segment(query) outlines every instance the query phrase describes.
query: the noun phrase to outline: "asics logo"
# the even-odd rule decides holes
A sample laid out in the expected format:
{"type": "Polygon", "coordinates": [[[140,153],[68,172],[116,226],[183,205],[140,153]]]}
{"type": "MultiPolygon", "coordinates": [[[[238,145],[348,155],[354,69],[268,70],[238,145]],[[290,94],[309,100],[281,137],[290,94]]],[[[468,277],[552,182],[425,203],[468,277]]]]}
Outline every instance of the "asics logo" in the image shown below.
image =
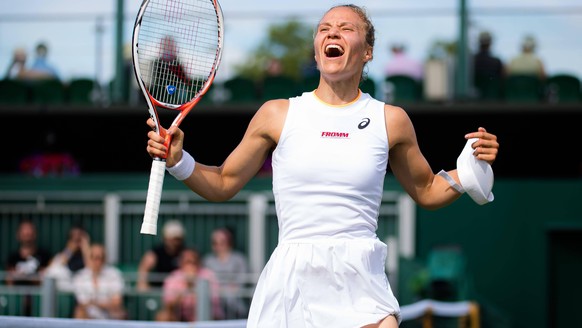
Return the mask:
{"type": "Polygon", "coordinates": [[[368,118],[363,118],[361,122],[358,125],[358,129],[362,129],[366,128],[369,124],[370,123],[370,119],[368,118]]]}

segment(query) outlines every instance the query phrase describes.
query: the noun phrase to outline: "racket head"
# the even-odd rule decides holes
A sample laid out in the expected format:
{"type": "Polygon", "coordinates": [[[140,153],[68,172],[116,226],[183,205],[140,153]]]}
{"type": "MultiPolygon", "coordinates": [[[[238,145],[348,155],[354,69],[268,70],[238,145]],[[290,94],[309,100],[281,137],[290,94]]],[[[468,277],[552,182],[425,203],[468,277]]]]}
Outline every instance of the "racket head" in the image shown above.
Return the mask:
{"type": "Polygon", "coordinates": [[[147,102],[150,115],[156,125],[158,133],[163,132],[157,111],[159,107],[176,110],[180,112],[171,125],[179,125],[185,116],[208,90],[214,79],[221,60],[224,36],[223,13],[217,0],[144,0],[136,18],[132,40],[132,57],[135,76],[147,102]]]}

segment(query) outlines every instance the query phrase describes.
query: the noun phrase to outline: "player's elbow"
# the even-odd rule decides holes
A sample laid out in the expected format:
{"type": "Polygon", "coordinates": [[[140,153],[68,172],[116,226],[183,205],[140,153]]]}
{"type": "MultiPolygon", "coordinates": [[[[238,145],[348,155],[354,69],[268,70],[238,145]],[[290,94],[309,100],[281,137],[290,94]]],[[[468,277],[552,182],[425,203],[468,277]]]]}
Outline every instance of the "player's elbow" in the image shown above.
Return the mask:
{"type": "Polygon", "coordinates": [[[426,210],[433,211],[440,209],[449,205],[458,197],[451,198],[443,197],[427,197],[416,200],[417,204],[422,208],[426,210]]]}
{"type": "Polygon", "coordinates": [[[231,200],[236,194],[236,192],[234,192],[222,191],[222,192],[207,194],[201,194],[202,197],[208,201],[213,202],[225,202],[231,200]]]}
{"type": "Polygon", "coordinates": [[[426,210],[433,211],[437,210],[443,207],[441,204],[428,202],[417,202],[417,203],[421,208],[426,210]]]}

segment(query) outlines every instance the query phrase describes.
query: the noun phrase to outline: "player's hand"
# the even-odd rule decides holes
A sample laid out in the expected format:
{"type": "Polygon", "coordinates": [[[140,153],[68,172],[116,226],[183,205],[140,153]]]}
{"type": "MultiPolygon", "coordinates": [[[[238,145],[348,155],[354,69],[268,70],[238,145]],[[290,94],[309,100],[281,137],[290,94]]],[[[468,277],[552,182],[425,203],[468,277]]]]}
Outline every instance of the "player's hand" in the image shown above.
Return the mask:
{"type": "Polygon", "coordinates": [[[465,136],[466,139],[476,138],[480,139],[472,144],[472,148],[475,150],[473,154],[479,159],[483,160],[491,164],[495,161],[498,153],[499,148],[499,144],[497,140],[497,136],[486,131],[486,129],[482,127],[479,127],[477,132],[468,133],[465,136]]]}
{"type": "MultiPolygon", "coordinates": [[[[147,151],[151,157],[155,157],[166,158],[166,167],[172,167],[182,159],[182,153],[184,134],[182,130],[175,126],[173,126],[165,132],[172,137],[168,152],[168,147],[164,146],[165,138],[152,130],[148,132],[148,136],[147,151]]],[[[156,127],[151,117],[147,121],[148,126],[153,129],[156,127]]]]}

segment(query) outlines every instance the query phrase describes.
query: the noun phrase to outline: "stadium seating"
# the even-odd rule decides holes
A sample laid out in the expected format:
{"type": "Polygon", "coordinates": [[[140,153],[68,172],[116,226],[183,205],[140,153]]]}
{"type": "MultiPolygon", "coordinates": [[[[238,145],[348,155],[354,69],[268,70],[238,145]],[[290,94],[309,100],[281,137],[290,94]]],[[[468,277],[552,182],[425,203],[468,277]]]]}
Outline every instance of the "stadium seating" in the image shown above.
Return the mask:
{"type": "Polygon", "coordinates": [[[89,105],[93,104],[92,93],[95,87],[95,83],[92,79],[84,78],[80,78],[76,79],[72,79],[69,84],[67,90],[67,99],[69,104],[74,105],[89,105]]]}
{"type": "Polygon", "coordinates": [[[548,78],[546,85],[546,92],[548,96],[548,100],[553,103],[567,103],[578,102],[582,100],[581,82],[577,77],[572,75],[566,74],[556,74],[548,78]]]}
{"type": "Polygon", "coordinates": [[[395,75],[387,77],[385,80],[386,82],[392,84],[393,90],[393,96],[392,103],[412,102],[416,102],[421,100],[422,96],[422,87],[420,83],[416,80],[411,77],[403,75],[395,75]]]}
{"type": "Polygon", "coordinates": [[[299,87],[296,81],[291,78],[287,76],[282,75],[280,76],[269,76],[265,77],[261,84],[260,97],[261,101],[265,101],[273,99],[284,99],[296,96],[299,94],[299,87]]]}
{"type": "Polygon", "coordinates": [[[477,97],[479,100],[492,101],[500,101],[503,96],[503,80],[499,78],[485,78],[481,77],[475,79],[475,87],[477,91],[477,97]]]}
{"type": "Polygon", "coordinates": [[[460,248],[453,246],[442,246],[433,248],[429,254],[427,264],[429,276],[429,295],[432,299],[444,301],[458,301],[466,299],[466,262],[463,254],[460,248]]]}
{"type": "Polygon", "coordinates": [[[32,92],[32,103],[36,104],[47,105],[61,105],[65,103],[66,97],[66,92],[65,87],[61,81],[52,79],[48,80],[37,81],[31,84],[32,92]]]}
{"type": "Polygon", "coordinates": [[[533,75],[511,75],[506,78],[503,89],[505,100],[512,103],[535,103],[540,102],[543,98],[543,83],[541,79],[533,75]]]}
{"type": "Polygon", "coordinates": [[[370,77],[367,77],[367,78],[360,82],[360,90],[361,88],[362,92],[370,94],[370,96],[375,97],[376,97],[376,84],[374,80],[370,77]]]}
{"type": "Polygon", "coordinates": [[[15,105],[23,105],[27,103],[29,99],[29,91],[28,87],[25,83],[18,80],[5,79],[0,81],[0,104],[15,105]]]}
{"type": "Polygon", "coordinates": [[[226,103],[233,103],[237,104],[242,103],[250,103],[258,101],[256,87],[254,81],[248,78],[240,76],[236,76],[222,83],[227,95],[226,103]]]}
{"type": "Polygon", "coordinates": [[[315,75],[313,75],[302,79],[299,84],[299,90],[302,92],[310,92],[316,89],[318,86],[320,78],[319,74],[315,75]]]}

